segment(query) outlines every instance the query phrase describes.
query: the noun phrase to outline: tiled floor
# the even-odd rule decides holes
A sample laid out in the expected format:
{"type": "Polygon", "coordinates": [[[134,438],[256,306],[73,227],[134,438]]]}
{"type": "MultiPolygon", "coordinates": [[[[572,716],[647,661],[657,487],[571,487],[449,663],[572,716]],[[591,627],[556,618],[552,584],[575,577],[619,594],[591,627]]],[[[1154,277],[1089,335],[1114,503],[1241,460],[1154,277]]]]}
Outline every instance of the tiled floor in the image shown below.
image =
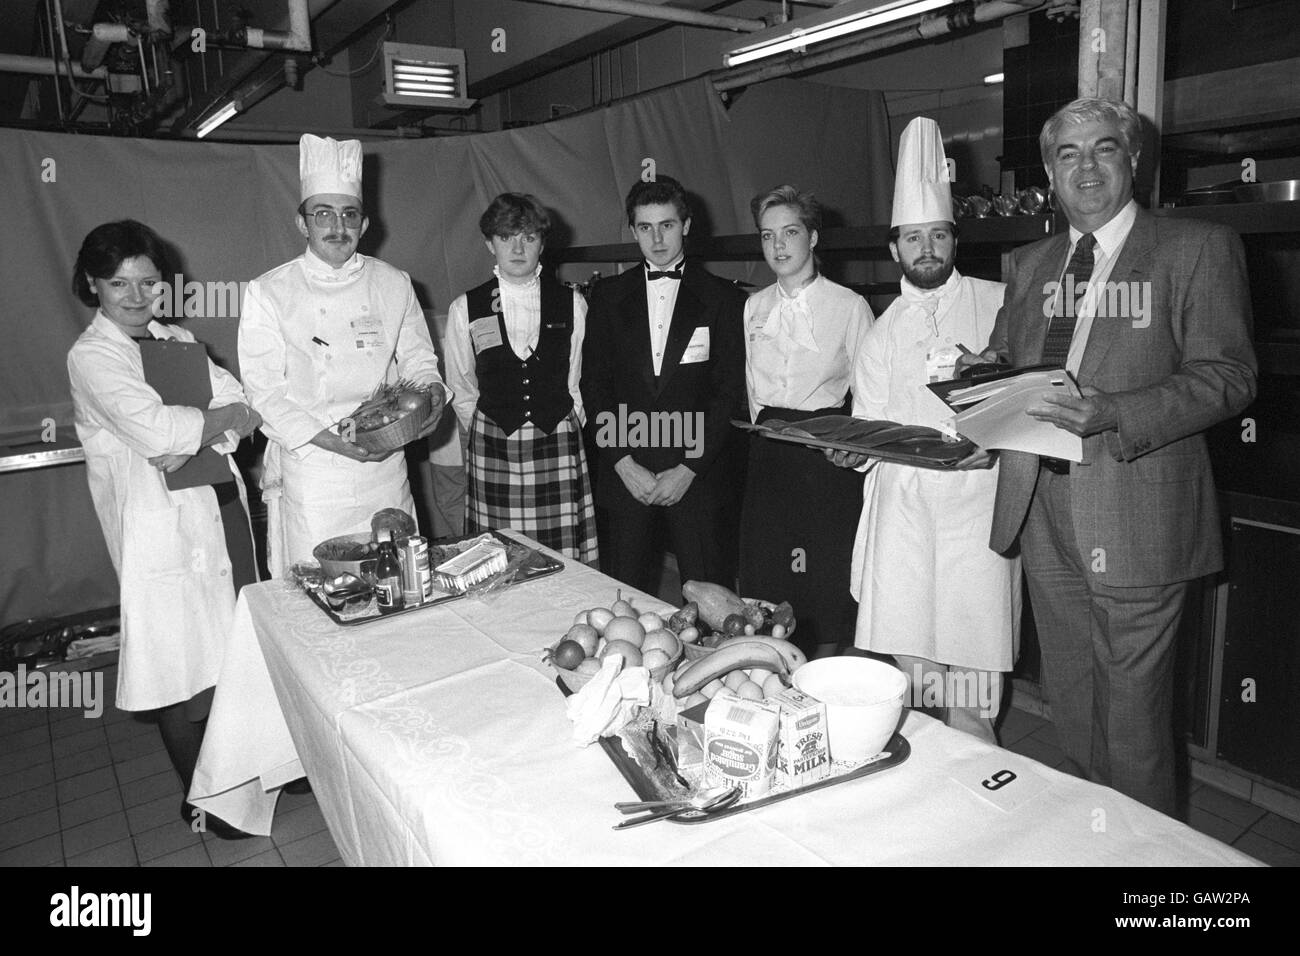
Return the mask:
{"type": "MultiPolygon", "coordinates": [[[[180,817],[181,789],[155,725],[107,705],[99,719],[86,718],[80,710],[0,708],[0,866],[301,866],[342,865],[313,795],[281,795],[271,836],[229,842],[194,832],[180,817]]],[[[116,668],[104,671],[104,697],[111,701],[116,680],[116,668]]]]}
{"type": "MultiPolygon", "coordinates": [[[[301,866],[342,865],[313,795],[280,797],[271,836],[230,842],[194,833],[179,817],[180,787],[155,726],[108,705],[99,719],[86,719],[80,711],[0,708],[0,866],[301,866]]],[[[1274,866],[1300,866],[1300,825],[1207,785],[1194,782],[1188,824],[1274,866]]],[[[1002,746],[1056,768],[1064,761],[1049,720],[1012,708],[1000,728],[1002,746]]],[[[105,696],[111,698],[116,678],[115,668],[104,672],[105,696]]]]}

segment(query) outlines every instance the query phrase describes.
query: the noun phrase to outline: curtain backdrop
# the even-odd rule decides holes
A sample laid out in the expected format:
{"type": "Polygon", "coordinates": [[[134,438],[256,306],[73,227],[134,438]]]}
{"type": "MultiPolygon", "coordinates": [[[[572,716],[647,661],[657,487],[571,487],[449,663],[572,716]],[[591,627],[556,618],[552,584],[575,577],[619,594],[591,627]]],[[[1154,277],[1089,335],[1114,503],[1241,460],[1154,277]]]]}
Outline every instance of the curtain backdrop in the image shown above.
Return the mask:
{"type": "MultiPolygon", "coordinates": [[[[748,200],[759,190],[786,180],[815,191],[841,224],[862,225],[885,220],[893,181],[887,118],[881,94],[789,80],[769,82],[743,92],[726,108],[708,81],[701,78],[589,113],[529,128],[478,135],[364,144],[364,198],[372,224],[360,248],[410,272],[423,307],[444,314],[451,298],[487,277],[492,263],[477,230],[477,219],[497,192],[531,191],[556,213],[560,226],[553,244],[587,245],[629,241],[622,199],[649,158],[658,172],[679,178],[698,201],[695,232],[726,234],[752,231],[748,200]]],[[[0,246],[0,317],[7,345],[0,353],[0,435],[38,434],[47,418],[70,430],[72,417],[64,357],[92,315],[70,292],[70,274],[81,240],[95,225],[119,218],[141,219],[174,246],[186,281],[242,283],[299,254],[304,246],[293,221],[298,200],[297,147],[161,141],[0,130],[0,191],[7,214],[0,246]]],[[[83,468],[66,466],[24,477],[0,474],[0,529],[6,546],[0,559],[0,625],[26,616],[71,612],[104,603],[116,591],[97,525],[89,522],[83,468]]],[[[237,315],[207,315],[183,320],[219,362],[238,374],[235,352],[237,315]]],[[[772,280],[763,263],[719,264],[718,271],[762,285],[772,280]]],[[[593,266],[566,266],[565,278],[585,279],[593,266]]]]}

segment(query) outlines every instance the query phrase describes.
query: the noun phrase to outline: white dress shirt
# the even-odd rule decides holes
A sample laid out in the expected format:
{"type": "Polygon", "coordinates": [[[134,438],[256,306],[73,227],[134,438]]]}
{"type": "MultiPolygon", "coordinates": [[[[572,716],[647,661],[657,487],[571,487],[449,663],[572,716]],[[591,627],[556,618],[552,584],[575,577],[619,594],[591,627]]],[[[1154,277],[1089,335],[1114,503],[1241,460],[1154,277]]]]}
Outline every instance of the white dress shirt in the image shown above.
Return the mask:
{"type": "MultiPolygon", "coordinates": [[[[454,300],[449,308],[444,348],[448,385],[455,394],[454,408],[461,425],[468,431],[479,397],[476,368],[476,357],[470,332],[467,295],[463,294],[454,300]]],[[[540,264],[533,277],[525,283],[515,283],[501,277],[498,267],[493,267],[501,294],[502,313],[511,350],[522,360],[532,354],[539,340],[541,321],[540,264]]],[[[586,423],[580,390],[582,348],[585,337],[586,302],[577,290],[573,290],[574,321],[570,344],[568,386],[580,424],[586,423]]]]}
{"type": "MultiPolygon", "coordinates": [[[[1093,250],[1094,265],[1087,292],[1078,303],[1076,323],[1065,367],[1072,375],[1077,375],[1085,351],[1093,320],[1097,314],[1098,305],[1105,293],[1105,286],[1135,220],[1138,206],[1131,198],[1129,203],[1108,222],[1093,233],[1096,243],[1093,250]]],[[[1070,244],[1061,275],[1068,264],[1083,233],[1071,226],[1069,230],[1070,244]]],[[[1063,304],[1064,288],[1057,296],[1057,307],[1063,304]]],[[[1149,297],[1141,300],[1149,305],[1149,297]]]]}
{"type": "MultiPolygon", "coordinates": [[[[661,374],[662,362],[677,297],[682,279],[659,278],[652,281],[647,278],[646,289],[652,359],[656,378],[661,374]]],[[[668,272],[684,269],[684,255],[665,268],[653,270],[668,272]]],[[[646,262],[641,266],[649,271],[652,267],[646,262]]]]}
{"type": "Polygon", "coordinates": [[[854,360],[862,339],[875,321],[867,302],[856,293],[819,275],[791,297],[776,282],[747,299],[744,314],[747,394],[752,421],[763,407],[788,408],[808,411],[840,405],[853,383],[854,360]]]}

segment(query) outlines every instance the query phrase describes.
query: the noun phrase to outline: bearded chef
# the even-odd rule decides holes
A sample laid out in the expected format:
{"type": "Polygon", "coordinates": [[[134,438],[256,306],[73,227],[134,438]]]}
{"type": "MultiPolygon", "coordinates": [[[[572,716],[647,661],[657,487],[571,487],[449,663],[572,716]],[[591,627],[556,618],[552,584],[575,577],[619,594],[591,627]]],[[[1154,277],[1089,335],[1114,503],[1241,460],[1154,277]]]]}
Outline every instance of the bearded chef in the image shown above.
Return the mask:
{"type": "MultiPolygon", "coordinates": [[[[996,466],[986,452],[978,451],[949,472],[869,460],[839,452],[831,457],[837,464],[868,468],[851,572],[852,594],[860,602],[854,643],[860,649],[893,656],[911,682],[912,702],[943,710],[946,723],[996,745],[994,729],[1005,674],[1014,664],[1020,613],[1020,561],[995,554],[987,545],[997,481],[996,466]]],[[[951,411],[924,386],[952,378],[962,347],[978,353],[988,340],[1004,295],[1004,284],[963,276],[954,268],[957,239],[946,163],[938,124],[922,116],[908,124],[901,139],[888,249],[902,270],[901,295],[866,334],[854,365],[853,416],[951,430],[951,411]]]]}
{"type": "Polygon", "coordinates": [[[268,507],[268,561],[272,576],[281,577],[294,562],[311,561],[314,546],[332,536],[369,531],[373,512],[394,507],[415,514],[403,454],[371,453],[335,428],[381,385],[403,379],[435,387],[433,411],[422,425],[419,438],[433,431],[450,396],[438,373],[437,356],[408,275],[386,263],[355,251],[369,224],[361,199],[362,151],[358,140],[340,142],[307,134],[300,141],[301,202],[295,223],[308,244],[304,254],[248,283],[239,328],[239,361],[245,392],[262,417],[268,441],[261,488],[268,507]]]}

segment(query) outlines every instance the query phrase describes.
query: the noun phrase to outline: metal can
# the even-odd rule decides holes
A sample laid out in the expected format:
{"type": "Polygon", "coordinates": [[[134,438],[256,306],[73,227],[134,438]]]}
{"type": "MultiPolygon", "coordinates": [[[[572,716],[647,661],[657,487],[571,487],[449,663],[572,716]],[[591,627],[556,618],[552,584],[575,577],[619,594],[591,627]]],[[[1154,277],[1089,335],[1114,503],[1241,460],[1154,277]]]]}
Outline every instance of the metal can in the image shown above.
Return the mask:
{"type": "Polygon", "coordinates": [[[432,598],[432,582],[427,538],[415,535],[406,539],[399,549],[402,567],[402,584],[404,600],[408,606],[421,604],[432,598]]]}

